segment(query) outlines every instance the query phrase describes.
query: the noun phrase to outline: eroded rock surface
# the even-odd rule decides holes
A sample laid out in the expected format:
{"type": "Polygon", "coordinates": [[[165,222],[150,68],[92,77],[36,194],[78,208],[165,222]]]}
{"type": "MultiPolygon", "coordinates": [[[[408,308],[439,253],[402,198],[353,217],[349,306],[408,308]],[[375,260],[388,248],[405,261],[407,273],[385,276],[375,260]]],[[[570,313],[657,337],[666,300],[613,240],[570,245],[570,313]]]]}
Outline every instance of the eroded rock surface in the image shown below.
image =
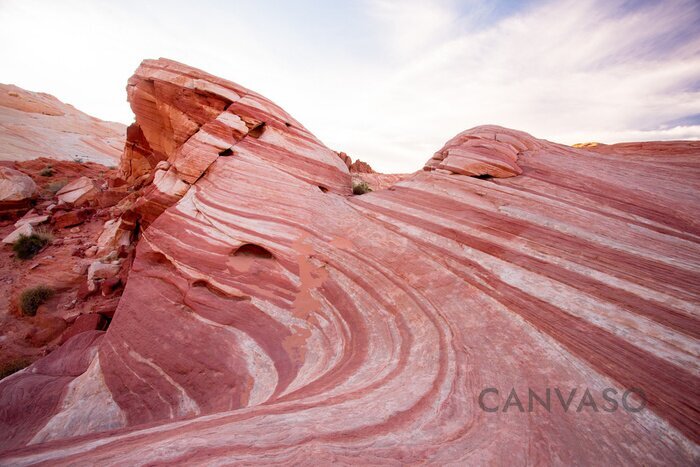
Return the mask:
{"type": "Polygon", "coordinates": [[[525,151],[543,149],[543,143],[523,132],[507,129],[492,125],[487,125],[474,128],[461,133],[446,143],[426,164],[424,170],[440,169],[444,171],[468,176],[504,178],[516,176],[523,172],[518,163],[518,156],[525,151]]]}
{"type": "Polygon", "coordinates": [[[121,165],[123,177],[143,184],[137,199],[121,203],[123,223],[134,225],[140,236],[128,283],[107,333],[95,334],[92,360],[68,371],[39,372],[39,363],[0,383],[0,417],[6,425],[23,416],[19,428],[0,434],[4,463],[101,464],[183,463],[418,463],[463,465],[508,463],[655,464],[698,463],[698,356],[700,281],[699,177],[686,176],[700,167],[697,145],[679,144],[678,150],[623,157],[553,144],[516,131],[491,126],[472,129],[451,140],[423,170],[387,189],[352,197],[348,165],[274,104],[238,85],[164,59],[144,62],[129,83],[129,97],[137,119],[121,165]],[[593,392],[600,404],[603,389],[642,388],[649,404],[643,412],[562,409],[489,412],[479,409],[479,394],[487,387],[500,391],[488,404],[502,408],[511,389],[526,400],[529,388],[540,394],[555,388],[593,392]],[[41,414],[9,407],[32,407],[30,395],[43,402],[41,414]],[[41,388],[28,377],[41,373],[41,388]]]}
{"type": "Polygon", "coordinates": [[[47,157],[58,160],[77,160],[95,162],[109,166],[117,164],[124,144],[125,126],[119,123],[102,121],[84,113],[48,94],[28,91],[13,85],[0,84],[0,161],[24,161],[41,157],[47,157]]]}

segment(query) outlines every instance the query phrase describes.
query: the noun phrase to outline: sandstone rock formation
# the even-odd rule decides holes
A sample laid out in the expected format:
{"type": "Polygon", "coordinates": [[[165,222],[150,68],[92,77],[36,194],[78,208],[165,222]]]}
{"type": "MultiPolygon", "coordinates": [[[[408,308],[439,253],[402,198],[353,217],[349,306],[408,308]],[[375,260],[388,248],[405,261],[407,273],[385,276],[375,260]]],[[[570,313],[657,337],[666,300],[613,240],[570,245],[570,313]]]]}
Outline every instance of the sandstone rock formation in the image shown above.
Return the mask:
{"type": "Polygon", "coordinates": [[[376,173],[369,164],[358,159],[352,163],[349,167],[349,171],[353,173],[376,173]]]}
{"type": "Polygon", "coordinates": [[[141,186],[136,199],[125,198],[116,208],[139,239],[129,280],[107,333],[80,333],[37,364],[0,382],[0,462],[14,464],[276,463],[443,464],[696,464],[699,457],[698,302],[700,298],[700,177],[687,176],[700,170],[699,143],[680,143],[663,155],[629,152],[608,154],[554,144],[495,126],[474,128],[455,137],[422,170],[387,189],[352,197],[348,165],[272,102],[235,84],[170,60],[145,61],[129,82],[128,94],[136,117],[121,163],[121,179],[141,186]],[[504,410],[511,390],[527,400],[528,389],[541,395],[553,388],[593,392],[599,404],[601,391],[641,388],[648,405],[642,412],[563,409],[504,410]],[[487,388],[498,390],[487,401],[497,411],[480,410],[479,395],[487,388]]]}
{"type": "Polygon", "coordinates": [[[125,128],[122,124],[102,121],[83,113],[48,94],[31,92],[12,85],[0,84],[0,160],[23,161],[40,157],[47,157],[59,160],[72,160],[76,159],[101,163],[110,166],[118,162],[124,144],[125,128]]]}
{"type": "Polygon", "coordinates": [[[425,165],[425,170],[439,169],[453,173],[471,176],[504,178],[518,175],[523,172],[517,163],[519,153],[524,151],[542,148],[543,144],[528,134],[491,125],[478,127],[461,133],[446,143],[425,165]]]}
{"type": "Polygon", "coordinates": [[[21,172],[11,168],[0,166],[0,216],[16,213],[27,209],[32,198],[36,197],[37,191],[37,187],[33,180],[29,177],[21,172]]]}

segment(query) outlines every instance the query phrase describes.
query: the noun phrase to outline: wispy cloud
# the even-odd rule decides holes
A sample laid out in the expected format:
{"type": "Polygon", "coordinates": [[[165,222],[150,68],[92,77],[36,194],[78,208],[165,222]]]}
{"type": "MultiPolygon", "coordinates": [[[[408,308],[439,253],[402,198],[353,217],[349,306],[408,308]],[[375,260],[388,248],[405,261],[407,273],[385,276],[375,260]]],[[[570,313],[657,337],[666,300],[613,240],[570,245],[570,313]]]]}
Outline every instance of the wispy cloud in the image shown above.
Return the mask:
{"type": "Polygon", "coordinates": [[[272,2],[218,2],[202,0],[193,8],[191,2],[148,3],[148,8],[134,1],[110,3],[21,0],[0,3],[0,58],[3,64],[0,80],[52,93],[99,117],[126,120],[131,117],[122,92],[127,78],[142,58],[164,56],[195,65],[255,89],[284,106],[328,145],[365,160],[384,171],[416,171],[446,139],[471,126],[494,123],[528,131],[533,135],[564,143],[642,139],[700,138],[700,125],[690,117],[700,114],[700,6],[696,0],[634,1],[531,1],[527,2],[368,0],[356,3],[272,2]]]}

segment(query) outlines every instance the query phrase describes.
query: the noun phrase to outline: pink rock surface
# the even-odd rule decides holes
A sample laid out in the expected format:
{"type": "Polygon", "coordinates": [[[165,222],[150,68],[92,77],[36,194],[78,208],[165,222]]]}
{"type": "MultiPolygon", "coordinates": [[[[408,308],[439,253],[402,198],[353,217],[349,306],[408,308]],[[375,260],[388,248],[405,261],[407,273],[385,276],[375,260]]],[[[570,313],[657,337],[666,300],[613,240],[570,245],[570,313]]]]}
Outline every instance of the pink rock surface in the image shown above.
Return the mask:
{"type": "MultiPolygon", "coordinates": [[[[439,170],[421,171],[387,189],[352,197],[347,164],[274,104],[242,87],[163,58],[144,62],[130,81],[129,94],[138,125],[150,152],[144,158],[150,171],[166,158],[169,162],[143,191],[141,208],[160,200],[156,210],[133,209],[147,220],[124,294],[89,366],[53,371],[41,381],[26,380],[45,360],[0,383],[0,422],[13,429],[0,433],[2,463],[99,464],[382,464],[698,464],[699,419],[698,303],[700,299],[700,176],[699,143],[679,143],[664,153],[629,150],[623,156],[558,145],[496,126],[480,127],[458,135],[428,165],[439,170]],[[643,412],[570,410],[483,412],[477,403],[482,389],[495,387],[501,395],[488,401],[501,407],[512,388],[526,401],[529,389],[591,390],[597,399],[608,386],[620,394],[630,387],[642,388],[649,404],[643,412]],[[452,156],[469,159],[438,167],[452,156]],[[496,177],[486,181],[469,176],[485,174],[496,177]]],[[[55,352],[48,359],[74,361],[55,352]]]]}
{"type": "Polygon", "coordinates": [[[517,163],[519,153],[525,150],[542,147],[542,143],[526,133],[495,126],[489,125],[471,129],[461,133],[449,141],[426,163],[425,170],[440,169],[454,173],[471,176],[483,176],[501,178],[506,178],[518,175],[523,172],[517,163]]]}
{"type": "Polygon", "coordinates": [[[76,156],[82,160],[100,163],[104,165],[114,165],[118,162],[124,144],[125,126],[118,123],[101,121],[82,112],[48,94],[28,91],[13,85],[0,84],[0,160],[9,160],[24,161],[41,157],[48,157],[59,160],[73,160],[76,156]]]}

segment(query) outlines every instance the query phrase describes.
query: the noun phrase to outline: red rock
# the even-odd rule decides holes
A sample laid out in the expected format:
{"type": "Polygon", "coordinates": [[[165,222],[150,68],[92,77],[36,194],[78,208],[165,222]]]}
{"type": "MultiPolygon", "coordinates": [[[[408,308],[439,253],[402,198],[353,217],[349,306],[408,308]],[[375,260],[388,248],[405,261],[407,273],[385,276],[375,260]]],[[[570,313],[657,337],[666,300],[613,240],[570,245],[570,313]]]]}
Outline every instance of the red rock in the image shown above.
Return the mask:
{"type": "Polygon", "coordinates": [[[43,223],[49,220],[49,215],[40,215],[36,213],[31,214],[33,215],[26,215],[14,223],[15,227],[20,227],[24,224],[29,224],[35,226],[43,223]]]}
{"type": "Polygon", "coordinates": [[[97,241],[97,255],[107,254],[112,251],[117,250],[122,247],[126,247],[131,243],[132,233],[136,226],[135,222],[130,225],[128,216],[122,216],[121,218],[111,219],[105,222],[104,228],[97,241]]]}
{"type": "Polygon", "coordinates": [[[100,305],[94,308],[94,312],[100,314],[109,319],[113,318],[117,308],[119,301],[119,297],[117,296],[107,300],[100,305]]]}
{"type": "Polygon", "coordinates": [[[365,182],[374,191],[387,189],[408,178],[413,174],[392,174],[370,173],[353,173],[352,176],[353,183],[365,182]]]}
{"type": "Polygon", "coordinates": [[[94,214],[94,210],[89,208],[82,209],[59,213],[52,215],[52,222],[56,228],[66,228],[75,226],[84,223],[88,218],[94,214]]]}
{"type": "Polygon", "coordinates": [[[0,127],[4,129],[0,133],[0,160],[24,161],[50,155],[54,159],[65,161],[79,160],[96,162],[106,165],[114,165],[118,162],[124,142],[125,126],[118,123],[103,121],[85,114],[47,94],[28,91],[12,85],[0,84],[0,127]]]}
{"type": "Polygon", "coordinates": [[[80,206],[89,202],[95,199],[99,191],[95,181],[88,177],[83,176],[66,185],[56,193],[59,203],[64,203],[76,206],[80,206]]]}
{"type": "Polygon", "coordinates": [[[524,150],[542,148],[543,144],[531,136],[524,133],[492,125],[474,128],[461,133],[449,141],[426,163],[425,170],[440,169],[462,175],[504,178],[518,175],[523,172],[517,163],[519,154],[524,150]]]}
{"type": "Polygon", "coordinates": [[[87,281],[81,283],[79,287],[77,292],[77,296],[78,300],[85,301],[90,297],[97,294],[98,290],[95,286],[91,288],[87,281]]]}
{"type": "Polygon", "coordinates": [[[164,210],[182,197],[192,183],[198,180],[211,164],[219,158],[234,154],[239,157],[255,152],[264,164],[276,164],[283,157],[287,172],[333,192],[350,194],[350,186],[347,168],[334,152],[325,147],[288,114],[267,99],[238,85],[172,61],[162,60],[145,60],[129,81],[127,88],[130,103],[136,115],[136,126],[129,129],[121,169],[126,180],[133,180],[142,177],[164,160],[170,161],[167,170],[155,170],[153,183],[135,206],[141,223],[146,226],[164,210]]]}
{"type": "Polygon", "coordinates": [[[95,261],[91,263],[88,269],[87,278],[88,282],[91,282],[95,280],[105,279],[109,279],[115,277],[119,273],[120,269],[120,264],[106,263],[99,261],[95,261]]]}
{"type": "Polygon", "coordinates": [[[114,190],[107,190],[97,193],[95,198],[97,206],[101,208],[105,208],[114,206],[119,203],[122,199],[128,195],[128,192],[124,191],[114,190]]]}
{"type": "Polygon", "coordinates": [[[2,400],[22,401],[22,404],[5,404],[0,411],[0,417],[3,423],[2,437],[4,446],[27,444],[32,438],[53,416],[53,411],[67,394],[65,391],[76,378],[85,373],[95,356],[96,347],[102,336],[103,332],[94,332],[82,334],[22,371],[2,380],[2,400]]]}
{"type": "MultiPolygon", "coordinates": [[[[62,368],[33,381],[24,374],[0,382],[0,424],[0,440],[8,451],[0,455],[3,464],[119,464],[392,463],[440,465],[525,464],[696,464],[700,430],[696,407],[700,406],[697,347],[700,325],[695,309],[700,296],[699,178],[698,143],[670,143],[663,155],[631,147],[608,153],[565,147],[500,127],[479,127],[457,136],[423,170],[386,189],[352,197],[349,172],[342,160],[271,102],[235,85],[171,61],[146,61],[130,81],[129,96],[157,175],[134,204],[141,232],[129,278],[110,326],[77,378],[62,368]],[[527,400],[528,390],[592,390],[599,403],[607,386],[619,392],[639,386],[649,404],[643,412],[563,411],[552,394],[553,410],[483,412],[478,397],[487,387],[499,390],[485,401],[503,408],[511,389],[527,400]],[[172,165],[156,170],[157,161],[167,159],[172,165]]],[[[50,363],[78,358],[61,354],[49,354],[50,363]]],[[[66,342],[72,349],[82,334],[66,342]]]]}
{"type": "Polygon", "coordinates": [[[374,171],[369,164],[358,159],[350,165],[349,169],[351,173],[374,173],[374,171]]]}
{"type": "Polygon", "coordinates": [[[37,347],[45,345],[59,336],[66,329],[66,322],[62,318],[55,316],[46,316],[39,314],[33,318],[34,327],[33,328],[26,338],[30,345],[37,347]]]}
{"type": "Polygon", "coordinates": [[[129,256],[130,252],[130,251],[127,245],[120,245],[117,250],[117,257],[120,258],[125,258],[129,256]]]}
{"type": "Polygon", "coordinates": [[[71,338],[81,333],[92,331],[99,331],[104,330],[106,323],[104,316],[97,313],[91,313],[78,316],[74,323],[61,335],[61,343],[64,343],[71,338]]]}
{"type": "Polygon", "coordinates": [[[337,153],[340,158],[345,164],[348,169],[350,169],[352,162],[351,158],[344,152],[339,152],[337,153]]]}
{"type": "Polygon", "coordinates": [[[108,184],[109,182],[109,188],[119,188],[123,187],[127,185],[127,181],[122,178],[117,176],[113,178],[109,179],[108,184]]]}
{"type": "Polygon", "coordinates": [[[4,216],[13,215],[29,208],[32,199],[36,197],[37,191],[36,185],[30,177],[19,171],[8,167],[0,166],[0,215],[4,216]]]}
{"type": "Polygon", "coordinates": [[[117,290],[121,284],[121,279],[118,277],[112,277],[103,281],[100,286],[101,294],[104,296],[108,296],[115,292],[116,288],[117,290]]]}

